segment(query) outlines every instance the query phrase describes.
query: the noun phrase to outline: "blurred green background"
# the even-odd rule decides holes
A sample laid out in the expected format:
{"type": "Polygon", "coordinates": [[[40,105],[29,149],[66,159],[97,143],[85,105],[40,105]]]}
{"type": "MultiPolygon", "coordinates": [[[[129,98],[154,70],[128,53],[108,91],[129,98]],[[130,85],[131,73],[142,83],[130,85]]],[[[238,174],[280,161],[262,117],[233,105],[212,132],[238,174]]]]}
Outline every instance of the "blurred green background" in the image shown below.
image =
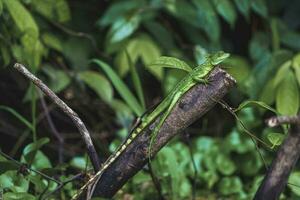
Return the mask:
{"type": "MultiPolygon", "coordinates": [[[[299,108],[300,63],[300,0],[144,0],[109,1],[51,0],[0,0],[0,147],[2,153],[0,157],[0,187],[5,199],[69,199],[87,179],[81,178],[67,184],[58,191],[53,193],[59,184],[37,173],[26,170],[21,171],[19,164],[23,163],[63,182],[91,167],[86,155],[84,145],[72,122],[12,67],[15,62],[23,63],[78,113],[90,130],[101,160],[105,160],[128,134],[135,118],[158,103],[186,73],[181,70],[148,67],[151,63],[161,56],[169,56],[183,60],[193,67],[203,62],[205,54],[221,50],[232,54],[223,64],[226,70],[236,78],[237,86],[223,99],[232,107],[237,107],[242,103],[246,104],[237,114],[248,130],[269,145],[267,147],[258,142],[259,152],[255,144],[238,121],[222,106],[217,105],[201,119],[185,130],[185,134],[171,141],[168,146],[164,147],[153,162],[153,170],[161,184],[163,196],[167,199],[251,199],[266,171],[262,156],[268,166],[287,132],[287,127],[267,128],[263,120],[275,114],[263,107],[271,106],[281,115],[295,115],[299,108]],[[250,101],[260,101],[260,107],[246,103],[250,101]]],[[[115,197],[115,199],[157,199],[158,195],[148,171],[143,170],[130,180],[115,197]]],[[[288,187],[282,195],[282,199],[300,199],[300,172],[298,166],[290,176],[288,187]]]]}

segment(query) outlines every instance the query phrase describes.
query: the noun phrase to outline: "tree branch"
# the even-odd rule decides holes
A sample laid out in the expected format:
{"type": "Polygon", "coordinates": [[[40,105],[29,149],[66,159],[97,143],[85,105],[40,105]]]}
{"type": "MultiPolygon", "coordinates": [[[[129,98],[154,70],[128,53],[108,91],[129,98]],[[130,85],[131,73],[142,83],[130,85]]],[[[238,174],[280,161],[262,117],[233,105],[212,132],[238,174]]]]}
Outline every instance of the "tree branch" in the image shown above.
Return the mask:
{"type": "Polygon", "coordinates": [[[266,120],[266,122],[269,127],[273,127],[283,124],[300,124],[300,116],[296,115],[294,116],[275,116],[270,118],[266,120]]]}
{"type": "Polygon", "coordinates": [[[73,122],[76,126],[80,133],[82,138],[84,141],[86,146],[87,152],[91,161],[95,171],[98,171],[100,167],[100,164],[98,156],[96,152],[89,133],[86,127],[76,112],[75,112],[67,105],[52,91],[39,79],[37,77],[27,70],[25,66],[21,64],[17,63],[14,66],[15,70],[16,69],[32,82],[39,88],[43,91],[45,95],[49,97],[61,110],[71,118],[73,122]]]}
{"type": "Polygon", "coordinates": [[[264,179],[256,193],[255,200],[262,200],[266,199],[271,200],[279,199],[280,195],[284,189],[287,183],[290,174],[296,163],[299,158],[300,152],[300,124],[292,126],[289,134],[286,138],[284,142],[280,147],[275,158],[272,162],[271,166],[268,171],[264,178],[264,179]]]}
{"type": "MultiPolygon", "coordinates": [[[[217,67],[209,76],[210,82],[208,85],[198,84],[186,93],[176,105],[167,119],[161,128],[153,145],[152,152],[154,155],[174,137],[181,132],[197,119],[204,115],[209,110],[235,85],[235,81],[229,74],[217,67]]],[[[133,176],[140,170],[141,170],[148,160],[148,151],[151,133],[160,119],[158,119],[149,126],[129,145],[125,151],[102,175],[95,189],[94,196],[110,198],[133,176]]]]}

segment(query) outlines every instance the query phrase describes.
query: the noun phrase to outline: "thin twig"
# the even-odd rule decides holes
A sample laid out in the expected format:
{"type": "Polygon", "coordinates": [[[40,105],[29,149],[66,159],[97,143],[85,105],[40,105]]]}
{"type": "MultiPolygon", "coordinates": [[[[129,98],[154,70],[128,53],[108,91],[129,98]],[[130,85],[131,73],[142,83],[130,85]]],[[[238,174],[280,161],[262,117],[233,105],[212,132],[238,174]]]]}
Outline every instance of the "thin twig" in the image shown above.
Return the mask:
{"type": "Polygon", "coordinates": [[[14,66],[15,70],[16,69],[43,91],[47,97],[48,96],[65,114],[66,114],[71,118],[73,122],[76,126],[80,133],[85,143],[87,150],[87,152],[89,156],[95,171],[98,171],[100,168],[100,164],[99,159],[96,152],[89,133],[86,127],[76,112],[75,112],[65,103],[51,90],[39,79],[37,77],[27,70],[25,66],[21,64],[17,63],[14,66]]]}
{"type": "Polygon", "coordinates": [[[60,134],[56,128],[54,124],[51,116],[49,112],[49,110],[46,104],[44,97],[40,91],[39,95],[40,95],[41,104],[44,110],[48,124],[49,124],[51,131],[53,134],[57,139],[59,144],[58,151],[58,159],[60,164],[63,163],[63,153],[64,139],[60,134]]]}
{"type": "Polygon", "coordinates": [[[250,137],[252,141],[255,146],[256,150],[258,153],[260,157],[263,162],[265,169],[268,170],[268,166],[258,146],[258,142],[260,142],[266,146],[266,147],[270,148],[269,145],[259,138],[249,131],[246,127],[243,122],[237,115],[230,106],[225,103],[224,101],[220,100],[218,103],[224,108],[230,112],[228,113],[230,113],[235,117],[238,122],[242,127],[244,132],[247,133],[250,137]]]}
{"type": "Polygon", "coordinates": [[[58,185],[54,190],[45,195],[45,197],[41,198],[41,199],[45,200],[49,198],[49,197],[62,189],[65,185],[78,179],[82,177],[82,175],[84,174],[80,173],[67,180],[58,185]]]}
{"type": "Polygon", "coordinates": [[[282,124],[300,124],[300,116],[296,115],[294,116],[275,116],[270,118],[266,120],[266,124],[270,127],[275,127],[282,124]]]}
{"type": "Polygon", "coordinates": [[[17,165],[21,167],[25,167],[23,166],[27,167],[25,168],[36,173],[40,175],[46,179],[50,180],[57,183],[57,184],[61,184],[61,182],[41,172],[30,167],[26,166],[22,163],[21,163],[8,155],[1,151],[0,150],[0,154],[7,159],[12,161],[17,165]]]}
{"type": "Polygon", "coordinates": [[[196,164],[193,153],[192,146],[190,139],[190,135],[189,133],[185,133],[184,136],[184,138],[187,144],[189,151],[189,152],[191,159],[194,170],[193,184],[192,187],[192,200],[195,200],[196,198],[196,187],[198,172],[196,164]]]}
{"type": "Polygon", "coordinates": [[[165,199],[162,193],[161,185],[153,170],[151,162],[148,162],[149,171],[153,184],[154,182],[155,189],[156,189],[158,194],[158,198],[159,200],[163,200],[165,199]]]}

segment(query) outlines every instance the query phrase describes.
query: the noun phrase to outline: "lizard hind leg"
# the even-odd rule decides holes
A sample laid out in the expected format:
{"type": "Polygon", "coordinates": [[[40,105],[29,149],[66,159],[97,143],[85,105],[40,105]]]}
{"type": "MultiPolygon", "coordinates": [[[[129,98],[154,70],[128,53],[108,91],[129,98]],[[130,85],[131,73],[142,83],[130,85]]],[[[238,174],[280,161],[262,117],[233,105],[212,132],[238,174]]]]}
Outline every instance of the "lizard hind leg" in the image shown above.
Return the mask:
{"type": "Polygon", "coordinates": [[[180,97],[181,95],[181,93],[178,93],[174,95],[174,97],[171,102],[164,114],[162,115],[159,121],[159,122],[155,128],[152,134],[148,150],[148,155],[150,163],[151,161],[152,147],[154,143],[156,138],[159,131],[166,119],[169,115],[172,109],[173,108],[180,97]]]}

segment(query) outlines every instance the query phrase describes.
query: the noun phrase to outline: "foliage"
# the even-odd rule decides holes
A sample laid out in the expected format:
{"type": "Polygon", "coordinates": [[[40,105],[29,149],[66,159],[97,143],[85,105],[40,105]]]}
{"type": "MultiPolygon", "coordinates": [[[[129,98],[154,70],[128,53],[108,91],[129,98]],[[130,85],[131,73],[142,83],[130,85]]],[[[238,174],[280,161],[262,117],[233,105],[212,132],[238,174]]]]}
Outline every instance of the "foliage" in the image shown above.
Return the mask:
{"type": "MultiPolygon", "coordinates": [[[[65,151],[70,150],[63,163],[58,162],[56,148],[52,149],[53,145],[58,145],[41,113],[45,113],[40,104],[41,100],[40,95],[15,72],[10,69],[15,61],[23,63],[57,93],[83,117],[88,126],[101,140],[95,139],[97,149],[103,157],[103,152],[112,151],[128,133],[134,118],[141,115],[149,108],[163,98],[192,67],[201,64],[208,53],[224,50],[232,55],[222,65],[237,81],[237,88],[224,98],[231,105],[244,127],[226,110],[218,106],[187,130],[191,137],[177,139],[162,149],[153,163],[154,172],[161,182],[163,195],[170,199],[191,199],[193,195],[198,199],[217,199],[221,198],[236,199],[251,199],[265,172],[264,165],[253,142],[245,132],[245,127],[271,147],[259,148],[268,165],[275,151],[285,138],[288,127],[268,128],[262,122],[270,115],[295,115],[299,111],[300,61],[300,34],[299,29],[300,1],[262,0],[172,0],[82,1],[50,0],[0,0],[0,89],[4,95],[0,96],[0,128],[10,132],[9,127],[14,127],[18,135],[0,136],[7,144],[1,143],[1,152],[10,152],[15,161],[1,153],[0,160],[0,189],[4,191],[3,199],[38,199],[50,195],[52,199],[68,199],[78,188],[80,181],[70,181],[58,192],[53,193],[60,183],[70,180],[72,176],[89,168],[90,164],[79,145],[76,145],[67,132],[72,132],[64,115],[53,110],[49,104],[48,107],[59,132],[65,139],[65,151]],[[33,136],[32,140],[27,138],[30,132],[33,136]],[[58,177],[56,182],[48,177],[58,177]]],[[[141,171],[126,184],[121,193],[117,194],[116,199],[124,199],[125,195],[137,199],[152,199],[157,193],[148,172],[141,171]]],[[[290,176],[288,188],[284,193],[285,197],[297,199],[300,195],[299,188],[292,184],[299,185],[299,167],[290,176]]]]}

